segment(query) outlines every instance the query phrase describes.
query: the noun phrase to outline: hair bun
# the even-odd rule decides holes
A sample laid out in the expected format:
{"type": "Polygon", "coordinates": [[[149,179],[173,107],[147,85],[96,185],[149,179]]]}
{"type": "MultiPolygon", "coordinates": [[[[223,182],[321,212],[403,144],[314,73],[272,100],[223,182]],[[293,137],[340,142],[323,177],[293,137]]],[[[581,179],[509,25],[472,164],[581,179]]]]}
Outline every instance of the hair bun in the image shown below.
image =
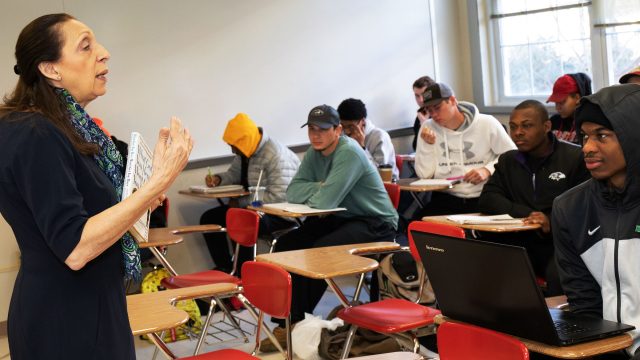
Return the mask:
{"type": "Polygon", "coordinates": [[[16,65],[14,65],[13,69],[15,74],[20,75],[21,72],[19,67],[16,63],[16,65]]]}

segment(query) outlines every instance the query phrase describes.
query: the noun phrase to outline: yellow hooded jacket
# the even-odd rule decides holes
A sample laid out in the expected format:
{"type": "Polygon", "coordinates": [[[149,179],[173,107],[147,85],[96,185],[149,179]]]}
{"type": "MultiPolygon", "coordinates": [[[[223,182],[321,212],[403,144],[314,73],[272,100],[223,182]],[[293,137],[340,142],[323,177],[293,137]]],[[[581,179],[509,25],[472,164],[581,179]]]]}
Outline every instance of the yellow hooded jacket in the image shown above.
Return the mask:
{"type": "Polygon", "coordinates": [[[223,139],[226,143],[235,147],[245,156],[248,158],[252,156],[256,150],[262,137],[256,124],[251,120],[247,114],[242,113],[238,113],[234,118],[229,121],[223,135],[223,139]]]}

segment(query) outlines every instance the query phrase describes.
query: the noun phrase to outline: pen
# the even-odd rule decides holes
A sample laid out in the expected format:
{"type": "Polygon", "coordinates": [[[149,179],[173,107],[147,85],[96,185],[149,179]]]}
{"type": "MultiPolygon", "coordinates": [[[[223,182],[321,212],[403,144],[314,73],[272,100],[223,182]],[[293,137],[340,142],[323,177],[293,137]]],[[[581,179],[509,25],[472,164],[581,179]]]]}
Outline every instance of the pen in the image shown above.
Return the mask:
{"type": "Polygon", "coordinates": [[[448,180],[453,181],[460,180],[461,180],[465,177],[463,176],[456,176],[454,177],[449,177],[445,179],[448,180]]]}

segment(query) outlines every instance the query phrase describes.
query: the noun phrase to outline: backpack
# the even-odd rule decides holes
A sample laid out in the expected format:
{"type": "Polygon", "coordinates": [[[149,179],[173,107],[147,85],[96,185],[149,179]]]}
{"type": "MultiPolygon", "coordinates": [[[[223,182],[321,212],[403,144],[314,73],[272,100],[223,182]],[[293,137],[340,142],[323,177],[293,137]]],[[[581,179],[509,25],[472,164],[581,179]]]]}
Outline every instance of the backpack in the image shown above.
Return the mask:
{"type": "MultiPolygon", "coordinates": [[[[176,341],[186,339],[200,333],[203,326],[200,310],[194,300],[183,300],[177,302],[175,306],[189,314],[189,319],[186,324],[181,325],[164,332],[163,341],[167,343],[176,341]]],[[[161,281],[163,278],[170,277],[170,273],[163,267],[157,267],[146,275],[144,277],[141,284],[141,293],[147,293],[165,290],[165,288],[161,286],[161,281]]],[[[146,335],[142,335],[144,339],[147,339],[146,335]]]]}
{"type": "MultiPolygon", "coordinates": [[[[390,254],[383,258],[380,262],[378,272],[380,299],[393,298],[397,298],[415,302],[418,297],[418,293],[420,285],[420,275],[426,271],[421,263],[416,263],[410,252],[404,251],[390,254]]],[[[427,277],[420,301],[421,304],[431,305],[435,303],[435,294],[427,277]]]]}

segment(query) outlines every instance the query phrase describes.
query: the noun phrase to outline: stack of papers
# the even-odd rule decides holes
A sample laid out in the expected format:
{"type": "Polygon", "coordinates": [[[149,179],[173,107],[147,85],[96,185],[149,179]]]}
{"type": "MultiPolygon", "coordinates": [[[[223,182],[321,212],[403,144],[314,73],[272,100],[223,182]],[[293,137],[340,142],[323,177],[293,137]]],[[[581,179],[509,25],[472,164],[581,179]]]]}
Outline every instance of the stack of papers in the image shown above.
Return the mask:
{"type": "Polygon", "coordinates": [[[266,208],[270,208],[290,212],[294,213],[307,214],[314,214],[326,212],[331,212],[344,211],[348,209],[344,208],[322,209],[315,209],[303,204],[283,203],[274,203],[270,204],[264,204],[263,207],[266,208]]]}
{"type": "Polygon", "coordinates": [[[244,189],[242,185],[226,185],[213,187],[209,187],[205,185],[193,185],[188,188],[192,192],[211,194],[215,193],[219,193],[240,192],[244,189]]]}
{"type": "Polygon", "coordinates": [[[459,180],[436,179],[419,179],[421,180],[414,181],[409,184],[412,186],[451,186],[455,183],[459,183],[459,180]]]}
{"type": "Polygon", "coordinates": [[[488,224],[515,225],[522,225],[522,218],[514,218],[507,214],[502,214],[500,215],[485,216],[477,215],[453,215],[447,216],[448,220],[461,224],[475,224],[480,225],[484,224],[488,224]]]}

